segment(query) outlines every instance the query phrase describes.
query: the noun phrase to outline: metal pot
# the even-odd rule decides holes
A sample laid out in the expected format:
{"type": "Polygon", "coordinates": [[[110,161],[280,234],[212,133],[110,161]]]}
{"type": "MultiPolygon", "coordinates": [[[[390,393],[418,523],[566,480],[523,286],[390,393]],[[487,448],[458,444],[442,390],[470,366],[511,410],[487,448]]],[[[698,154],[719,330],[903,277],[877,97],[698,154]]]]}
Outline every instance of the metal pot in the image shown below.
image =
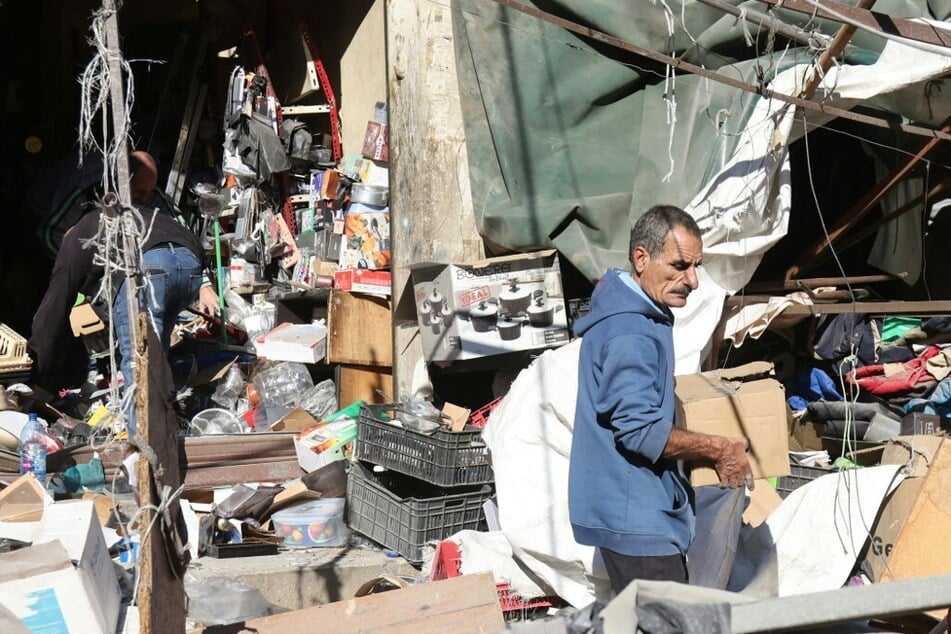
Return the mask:
{"type": "Polygon", "coordinates": [[[499,318],[496,325],[500,338],[505,341],[511,341],[519,339],[522,332],[523,318],[519,316],[513,316],[510,314],[500,314],[499,318]]]}
{"type": "Polygon", "coordinates": [[[452,310],[448,303],[447,303],[442,306],[439,314],[442,322],[444,326],[448,328],[451,324],[453,320],[454,315],[452,310]]]}
{"type": "Polygon", "coordinates": [[[430,305],[432,314],[438,316],[441,312],[446,300],[445,296],[440,293],[436,287],[434,287],[431,294],[427,298],[430,305]]]}
{"type": "Polygon", "coordinates": [[[541,290],[536,290],[532,295],[532,303],[527,310],[530,326],[542,328],[551,326],[553,324],[555,308],[553,305],[548,304],[545,292],[541,290]]]}
{"type": "Polygon", "coordinates": [[[520,313],[524,313],[529,306],[531,299],[530,290],[518,286],[518,279],[510,279],[508,288],[501,291],[499,299],[500,303],[500,309],[510,315],[516,315],[520,313]]]}
{"type": "Polygon", "coordinates": [[[473,329],[477,332],[486,332],[495,328],[498,315],[498,306],[486,300],[482,300],[477,304],[473,306],[469,309],[469,316],[473,329]]]}

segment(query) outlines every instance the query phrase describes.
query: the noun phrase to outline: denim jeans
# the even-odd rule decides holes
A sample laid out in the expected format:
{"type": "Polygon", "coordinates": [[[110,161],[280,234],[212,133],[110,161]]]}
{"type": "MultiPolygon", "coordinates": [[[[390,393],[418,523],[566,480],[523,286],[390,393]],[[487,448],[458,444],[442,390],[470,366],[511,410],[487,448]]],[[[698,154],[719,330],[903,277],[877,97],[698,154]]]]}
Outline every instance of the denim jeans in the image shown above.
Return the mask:
{"type": "MultiPolygon", "coordinates": [[[[142,301],[146,302],[162,345],[163,359],[167,356],[170,345],[170,340],[178,315],[197,299],[202,281],[202,265],[195,255],[185,247],[169,243],[164,243],[144,252],[144,276],[149,283],[141,292],[142,301]]],[[[134,379],[132,364],[134,345],[131,339],[130,318],[126,296],[127,284],[123,281],[114,301],[113,310],[114,326],[121,356],[121,369],[125,385],[131,385],[134,379]]],[[[136,434],[134,405],[130,404],[127,414],[129,439],[133,438],[136,434]]]]}

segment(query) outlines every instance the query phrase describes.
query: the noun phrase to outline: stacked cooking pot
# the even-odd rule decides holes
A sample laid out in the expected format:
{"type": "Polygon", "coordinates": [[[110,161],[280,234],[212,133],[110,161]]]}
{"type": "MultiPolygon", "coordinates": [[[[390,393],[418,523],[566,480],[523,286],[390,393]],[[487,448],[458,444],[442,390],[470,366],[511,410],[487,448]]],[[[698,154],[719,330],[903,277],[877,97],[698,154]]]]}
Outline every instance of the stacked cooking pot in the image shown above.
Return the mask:
{"type": "Polygon", "coordinates": [[[485,299],[472,306],[469,311],[469,319],[475,332],[486,332],[497,329],[500,339],[507,341],[517,340],[522,334],[522,327],[526,322],[535,327],[543,328],[553,325],[555,307],[549,303],[545,292],[540,289],[532,291],[519,285],[518,279],[512,279],[500,293],[498,298],[485,299]]]}
{"type": "Polygon", "coordinates": [[[419,310],[424,319],[424,323],[432,329],[433,334],[437,335],[441,333],[443,329],[449,327],[453,318],[452,310],[445,297],[435,286],[432,291],[423,302],[419,308],[419,310]]]}

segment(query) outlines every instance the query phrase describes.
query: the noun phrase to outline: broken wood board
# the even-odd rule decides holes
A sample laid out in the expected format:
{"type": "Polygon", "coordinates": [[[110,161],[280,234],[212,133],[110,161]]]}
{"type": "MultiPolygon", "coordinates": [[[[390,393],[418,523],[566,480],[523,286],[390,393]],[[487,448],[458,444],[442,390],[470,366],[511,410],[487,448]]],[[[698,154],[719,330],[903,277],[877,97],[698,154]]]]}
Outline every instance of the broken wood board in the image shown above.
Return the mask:
{"type": "Polygon", "coordinates": [[[393,359],[393,337],[390,301],[382,298],[343,291],[333,290],[330,297],[328,316],[328,359],[330,363],[390,367],[393,359]]]}
{"type": "Polygon", "coordinates": [[[505,628],[493,575],[488,572],[462,576],[390,591],[255,619],[233,627],[230,632],[253,632],[257,634],[281,634],[298,631],[326,631],[340,634],[369,632],[395,634],[442,634],[446,632],[494,632],[505,628]]]}
{"type": "Polygon", "coordinates": [[[338,401],[343,406],[362,399],[368,403],[383,403],[392,401],[394,395],[392,368],[365,366],[338,365],[336,381],[338,388],[338,401]]]}

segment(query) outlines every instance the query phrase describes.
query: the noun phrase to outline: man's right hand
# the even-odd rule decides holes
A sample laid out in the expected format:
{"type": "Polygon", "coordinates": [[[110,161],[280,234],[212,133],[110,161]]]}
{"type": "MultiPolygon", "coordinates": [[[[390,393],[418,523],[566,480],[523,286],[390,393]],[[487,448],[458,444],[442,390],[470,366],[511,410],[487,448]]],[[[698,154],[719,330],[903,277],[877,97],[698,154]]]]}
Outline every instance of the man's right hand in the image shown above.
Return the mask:
{"type": "Polygon", "coordinates": [[[751,490],[755,487],[750,464],[746,454],[750,444],[746,438],[738,437],[723,438],[720,454],[713,465],[719,478],[721,487],[738,488],[746,485],[751,490]]]}

